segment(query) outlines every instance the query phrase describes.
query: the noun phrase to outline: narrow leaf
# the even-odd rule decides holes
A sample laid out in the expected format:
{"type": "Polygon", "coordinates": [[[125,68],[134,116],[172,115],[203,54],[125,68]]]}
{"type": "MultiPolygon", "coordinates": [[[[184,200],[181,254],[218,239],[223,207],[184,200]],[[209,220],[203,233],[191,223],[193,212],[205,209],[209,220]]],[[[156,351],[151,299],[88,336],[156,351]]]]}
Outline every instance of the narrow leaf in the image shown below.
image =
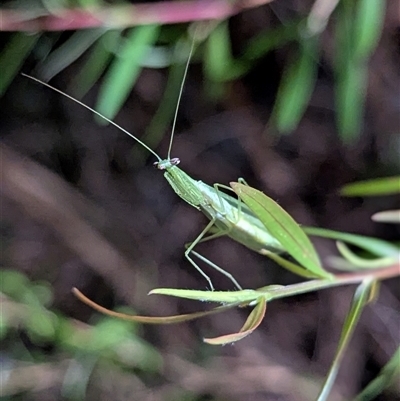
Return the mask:
{"type": "Polygon", "coordinates": [[[110,69],[106,75],[104,83],[100,91],[98,103],[96,109],[102,114],[111,119],[115,116],[120,109],[127,98],[137,79],[142,67],[144,57],[156,40],[160,30],[160,25],[145,25],[132,28],[129,32],[125,42],[112,64],[110,69]]]}
{"type": "Polygon", "coordinates": [[[354,11],[356,2],[346,1],[341,1],[337,10],[337,14],[335,31],[336,35],[335,44],[335,100],[337,112],[336,118],[339,131],[342,141],[348,144],[354,143],[358,138],[360,133],[363,120],[365,95],[368,71],[365,59],[355,58],[354,45],[354,20],[355,16],[354,11]]]}
{"type": "Polygon", "coordinates": [[[393,177],[388,177],[380,178],[353,183],[346,185],[341,189],[340,194],[344,196],[370,196],[389,195],[396,194],[400,193],[400,176],[395,176],[393,177]]]}
{"type": "Polygon", "coordinates": [[[207,40],[204,57],[204,71],[205,75],[211,82],[218,83],[228,81],[234,79],[239,76],[245,71],[245,67],[244,63],[234,59],[232,55],[229,29],[228,22],[226,21],[220,23],[211,33],[207,40]]]}
{"type": "Polygon", "coordinates": [[[274,28],[269,27],[257,34],[249,40],[244,51],[244,55],[240,58],[244,60],[255,61],[274,49],[281,48],[288,43],[298,40],[300,31],[304,28],[304,19],[294,19],[294,20],[285,22],[285,24],[281,24],[274,28]]]}
{"type": "Polygon", "coordinates": [[[121,30],[110,30],[105,33],[93,46],[90,54],[77,74],[73,79],[71,86],[75,96],[81,99],[99,79],[107,67],[113,56],[115,49],[118,48],[121,37],[121,30]]]}
{"type": "Polygon", "coordinates": [[[332,276],[322,268],[319,258],[310,240],[301,228],[289,214],[274,201],[263,193],[249,186],[240,183],[232,182],[230,184],[235,192],[261,221],[267,229],[282,245],[287,252],[304,267],[319,277],[329,278],[332,276]]]}
{"type": "Polygon", "coordinates": [[[347,144],[353,144],[359,137],[364,116],[364,110],[365,96],[368,74],[367,65],[363,62],[355,61],[350,58],[340,71],[337,71],[337,76],[335,82],[335,99],[337,111],[337,123],[341,139],[347,144]]]}
{"type": "Polygon", "coordinates": [[[318,49],[316,36],[302,41],[300,44],[300,49],[299,54],[296,60],[290,64],[282,79],[279,89],[275,106],[273,112],[273,119],[279,131],[283,133],[289,133],[296,129],[306,109],[315,85],[315,81],[317,76],[317,69],[318,49]]]}
{"type": "Polygon", "coordinates": [[[312,236],[316,236],[338,240],[357,246],[361,249],[363,249],[378,256],[395,256],[399,254],[400,248],[390,243],[377,238],[353,234],[349,233],[345,233],[337,231],[314,227],[303,227],[303,230],[308,234],[312,236]]]}
{"type": "Polygon", "coordinates": [[[19,32],[13,34],[8,42],[3,49],[0,55],[0,96],[2,96],[15,76],[18,72],[24,61],[29,54],[40,37],[40,34],[33,34],[19,33],[19,32]]]}
{"type": "Polygon", "coordinates": [[[75,296],[81,301],[92,308],[101,313],[109,316],[114,317],[125,320],[142,323],[151,324],[170,324],[179,323],[192,320],[222,312],[231,308],[236,305],[227,305],[218,307],[208,311],[186,314],[162,317],[155,317],[134,315],[130,315],[110,310],[99,305],[85,296],[82,292],[75,288],[73,288],[72,291],[75,296]]]}
{"type": "Polygon", "coordinates": [[[255,290],[245,289],[247,290],[231,291],[211,291],[189,290],[169,288],[158,288],[149,292],[149,296],[154,294],[171,296],[205,302],[216,302],[218,303],[236,305],[234,304],[249,303],[255,301],[260,297],[260,293],[255,290]]]}
{"type": "Polygon", "coordinates": [[[44,81],[48,81],[74,62],[98,40],[105,32],[104,28],[98,29],[87,29],[75,32],[66,42],[49,54],[49,55],[45,60],[38,68],[39,74],[44,81]]]}
{"type": "Polygon", "coordinates": [[[380,38],[384,21],[386,5],[386,0],[359,0],[356,4],[356,8],[355,12],[356,16],[354,22],[354,57],[359,58],[368,58],[375,48],[380,38]]]}
{"type": "Polygon", "coordinates": [[[389,361],[382,369],[377,377],[369,383],[359,395],[352,400],[355,401],[373,401],[382,393],[384,389],[388,388],[391,384],[395,382],[395,379],[400,380],[400,346],[393,355],[389,361]]]}
{"type": "Polygon", "coordinates": [[[263,319],[265,315],[267,306],[265,299],[261,297],[258,301],[255,307],[250,314],[245,323],[239,331],[240,332],[225,335],[213,338],[204,338],[204,342],[213,345],[224,345],[229,343],[233,343],[240,340],[244,338],[250,334],[259,326],[263,319]]]}
{"type": "Polygon", "coordinates": [[[353,298],[351,306],[344,323],[339,343],[333,362],[317,399],[317,401],[325,401],[327,400],[336,378],[344,355],[358,321],[365,306],[369,302],[371,289],[374,285],[374,281],[370,279],[366,279],[358,286],[353,298]]]}

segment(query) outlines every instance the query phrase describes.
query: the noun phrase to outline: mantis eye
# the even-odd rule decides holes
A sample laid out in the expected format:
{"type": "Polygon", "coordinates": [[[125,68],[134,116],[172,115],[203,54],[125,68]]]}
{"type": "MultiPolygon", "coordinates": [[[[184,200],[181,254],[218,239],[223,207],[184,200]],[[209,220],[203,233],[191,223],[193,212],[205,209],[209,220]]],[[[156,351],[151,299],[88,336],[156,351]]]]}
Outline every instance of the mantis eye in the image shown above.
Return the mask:
{"type": "Polygon", "coordinates": [[[153,166],[160,170],[165,170],[173,166],[175,166],[179,164],[180,163],[180,159],[178,158],[171,158],[173,159],[168,159],[160,161],[153,163],[153,166]]]}

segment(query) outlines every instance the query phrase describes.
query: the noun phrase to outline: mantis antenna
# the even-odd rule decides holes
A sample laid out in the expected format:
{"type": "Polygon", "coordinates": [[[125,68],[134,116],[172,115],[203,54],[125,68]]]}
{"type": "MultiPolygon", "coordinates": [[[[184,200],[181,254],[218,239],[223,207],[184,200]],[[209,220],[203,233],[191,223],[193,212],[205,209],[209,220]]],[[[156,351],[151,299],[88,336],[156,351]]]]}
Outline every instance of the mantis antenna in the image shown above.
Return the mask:
{"type": "Polygon", "coordinates": [[[170,156],[172,148],[173,139],[174,137],[177,118],[181,101],[182,94],[188,71],[189,66],[192,56],[194,50],[195,42],[195,38],[193,38],[190,49],[188,58],[186,64],[182,81],[180,87],[177,104],[174,116],[172,128],[170,141],[167,155],[167,159],[170,160],[170,156]]]}
{"type": "Polygon", "coordinates": [[[82,106],[95,114],[106,121],[114,126],[132,138],[140,144],[158,159],[158,161],[162,161],[159,155],[143,142],[128,131],[110,119],[106,117],[99,112],[87,105],[71,96],[52,86],[47,83],[40,80],[39,79],[21,72],[21,75],[39,83],[51,89],[69,99],[82,106]]]}

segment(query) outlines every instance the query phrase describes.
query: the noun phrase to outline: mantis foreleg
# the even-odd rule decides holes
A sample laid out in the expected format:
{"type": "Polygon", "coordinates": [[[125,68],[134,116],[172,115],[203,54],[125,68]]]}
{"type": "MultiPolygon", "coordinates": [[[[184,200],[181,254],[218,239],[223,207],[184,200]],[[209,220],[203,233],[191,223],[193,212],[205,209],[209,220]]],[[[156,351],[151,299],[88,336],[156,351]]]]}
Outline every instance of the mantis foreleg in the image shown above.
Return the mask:
{"type": "Polygon", "coordinates": [[[194,251],[194,247],[201,242],[205,242],[226,235],[230,232],[230,228],[222,229],[215,224],[217,221],[226,219],[227,214],[229,214],[231,218],[228,223],[234,225],[236,220],[239,220],[241,209],[241,200],[238,201],[237,205],[230,205],[230,207],[238,213],[232,213],[232,210],[226,210],[227,204],[224,200],[219,189],[222,188],[232,191],[231,188],[221,184],[214,184],[213,186],[216,194],[217,194],[219,202],[219,208],[217,205],[214,210],[214,214],[211,218],[210,221],[200,234],[193,242],[186,245],[187,249],[186,248],[185,256],[192,265],[206,278],[210,285],[210,289],[214,289],[210,279],[198,265],[193,260],[189,254],[192,254],[231,280],[238,289],[243,289],[232,275],[200,254],[194,251]],[[214,227],[216,231],[206,237],[206,234],[214,227]]]}
{"type": "Polygon", "coordinates": [[[206,258],[197,252],[192,250],[191,253],[208,265],[212,268],[216,270],[230,279],[239,290],[242,290],[242,288],[233,275],[228,272],[206,258]]]}

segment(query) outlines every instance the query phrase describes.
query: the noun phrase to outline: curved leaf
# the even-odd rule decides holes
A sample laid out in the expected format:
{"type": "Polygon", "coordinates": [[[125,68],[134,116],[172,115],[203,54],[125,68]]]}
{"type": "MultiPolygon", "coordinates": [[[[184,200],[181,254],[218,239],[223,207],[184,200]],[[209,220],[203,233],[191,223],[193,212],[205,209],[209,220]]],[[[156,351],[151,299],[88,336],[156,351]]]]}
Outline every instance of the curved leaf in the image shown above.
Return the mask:
{"type": "Polygon", "coordinates": [[[400,256],[400,251],[397,255],[389,257],[384,257],[373,259],[366,259],[359,256],[353,252],[342,242],[338,241],[337,243],[337,247],[342,256],[348,261],[352,264],[360,269],[377,269],[386,267],[390,266],[394,264],[399,260],[400,256]]]}
{"type": "Polygon", "coordinates": [[[240,340],[246,337],[250,334],[259,326],[263,319],[266,313],[267,303],[265,299],[261,297],[258,301],[255,307],[250,314],[245,323],[239,331],[240,332],[225,335],[213,338],[204,338],[204,342],[213,345],[223,345],[235,342],[240,340]]]}
{"type": "Polygon", "coordinates": [[[249,186],[240,183],[232,182],[230,184],[235,192],[260,220],[271,234],[281,243],[283,247],[291,256],[312,273],[319,277],[328,278],[333,277],[322,268],[318,255],[308,237],[301,228],[289,214],[274,201],[263,193],[249,186]]]}
{"type": "Polygon", "coordinates": [[[178,315],[169,316],[161,317],[141,316],[137,315],[130,315],[110,310],[99,305],[85,296],[85,295],[76,288],[73,288],[72,291],[75,296],[81,301],[92,308],[101,313],[109,316],[114,317],[125,320],[142,323],[151,324],[171,324],[183,322],[188,321],[222,312],[226,310],[230,309],[236,305],[227,305],[218,307],[208,311],[178,315]]]}

